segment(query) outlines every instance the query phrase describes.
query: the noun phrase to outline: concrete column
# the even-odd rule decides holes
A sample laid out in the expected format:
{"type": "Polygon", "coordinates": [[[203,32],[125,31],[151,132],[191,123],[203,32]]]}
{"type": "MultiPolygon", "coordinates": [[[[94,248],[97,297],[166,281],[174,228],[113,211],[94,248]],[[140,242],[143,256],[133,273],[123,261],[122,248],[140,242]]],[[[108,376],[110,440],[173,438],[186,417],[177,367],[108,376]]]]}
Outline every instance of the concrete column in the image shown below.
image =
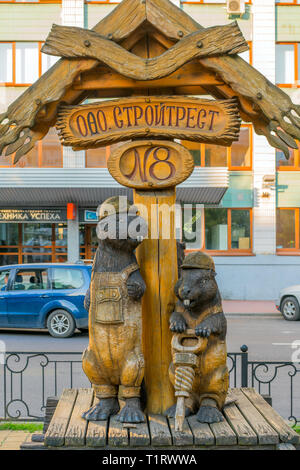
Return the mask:
{"type": "MultiPolygon", "coordinates": [[[[62,24],[66,26],[71,26],[84,27],[84,0],[62,0],[62,24]]],[[[63,168],[85,168],[85,151],[74,152],[71,147],[63,147],[63,168]]]]}
{"type": "MultiPolygon", "coordinates": [[[[262,198],[263,188],[263,179],[264,175],[276,175],[276,166],[275,149],[270,146],[265,137],[254,134],[253,145],[253,176],[254,198],[254,220],[253,238],[254,252],[257,254],[274,254],[276,251],[276,194],[275,190],[270,190],[270,197],[266,198],[262,198]]],[[[266,77],[275,84],[275,0],[253,0],[252,13],[253,11],[253,66],[266,76],[266,77]]]]}
{"type": "Polygon", "coordinates": [[[74,263],[80,259],[80,247],[79,230],[78,209],[77,210],[77,215],[76,220],[68,220],[67,226],[68,224],[67,237],[67,241],[68,245],[67,249],[68,257],[68,262],[74,263]]]}

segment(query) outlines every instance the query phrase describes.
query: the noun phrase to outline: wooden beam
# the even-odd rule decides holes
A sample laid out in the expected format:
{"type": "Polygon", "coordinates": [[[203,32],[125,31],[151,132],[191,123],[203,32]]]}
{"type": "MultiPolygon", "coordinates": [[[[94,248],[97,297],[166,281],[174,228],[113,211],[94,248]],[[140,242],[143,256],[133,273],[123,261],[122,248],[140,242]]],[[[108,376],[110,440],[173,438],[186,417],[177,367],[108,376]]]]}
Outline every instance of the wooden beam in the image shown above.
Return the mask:
{"type": "Polygon", "coordinates": [[[190,86],[198,86],[213,85],[220,86],[225,84],[219,79],[217,79],[215,74],[206,70],[198,62],[192,62],[185,65],[179,70],[166,77],[155,80],[139,81],[129,78],[123,76],[118,73],[111,70],[106,67],[99,67],[94,70],[86,72],[80,75],[79,79],[74,83],[73,88],[75,90],[91,90],[102,89],[100,90],[119,88],[130,89],[143,88],[162,88],[171,87],[190,86]]]}
{"type": "Polygon", "coordinates": [[[69,58],[92,58],[104,63],[124,76],[139,80],[152,80],[164,77],[169,75],[191,60],[196,58],[227,54],[236,54],[248,50],[248,46],[236,22],[227,25],[208,28],[202,31],[197,31],[182,39],[164,53],[154,58],[144,59],[131,53],[119,45],[101,36],[96,32],[76,27],[61,26],[54,24],[42,48],[42,53],[69,58]]]}

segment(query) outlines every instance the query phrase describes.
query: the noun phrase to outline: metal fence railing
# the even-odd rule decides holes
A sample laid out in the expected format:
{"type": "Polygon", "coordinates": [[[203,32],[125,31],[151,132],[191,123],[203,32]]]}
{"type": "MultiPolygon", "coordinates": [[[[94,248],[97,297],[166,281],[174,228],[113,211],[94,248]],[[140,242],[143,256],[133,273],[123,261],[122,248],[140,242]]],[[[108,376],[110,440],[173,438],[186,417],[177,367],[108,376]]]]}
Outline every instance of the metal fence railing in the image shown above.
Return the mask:
{"type": "MultiPolygon", "coordinates": [[[[75,352],[6,352],[4,364],[0,366],[0,378],[1,382],[0,393],[0,417],[6,419],[43,420],[44,416],[47,397],[52,396],[59,396],[64,388],[90,387],[90,384],[82,369],[81,353],[75,352]]],[[[255,387],[260,394],[271,396],[273,406],[282,416],[293,424],[300,422],[300,373],[300,366],[292,362],[272,361],[249,361],[248,354],[248,347],[243,345],[240,352],[228,352],[227,361],[231,387],[255,387]]]]}

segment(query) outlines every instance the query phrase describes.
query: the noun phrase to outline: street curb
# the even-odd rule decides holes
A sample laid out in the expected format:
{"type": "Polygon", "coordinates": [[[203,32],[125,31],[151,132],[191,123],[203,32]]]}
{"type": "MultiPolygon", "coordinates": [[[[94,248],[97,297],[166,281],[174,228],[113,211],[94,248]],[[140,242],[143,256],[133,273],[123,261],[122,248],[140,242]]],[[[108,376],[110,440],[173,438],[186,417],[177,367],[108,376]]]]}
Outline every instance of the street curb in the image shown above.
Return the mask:
{"type": "Polygon", "coordinates": [[[280,313],[276,314],[277,313],[224,313],[226,317],[243,316],[241,317],[247,316],[260,317],[279,318],[281,318],[282,317],[280,313]]]}

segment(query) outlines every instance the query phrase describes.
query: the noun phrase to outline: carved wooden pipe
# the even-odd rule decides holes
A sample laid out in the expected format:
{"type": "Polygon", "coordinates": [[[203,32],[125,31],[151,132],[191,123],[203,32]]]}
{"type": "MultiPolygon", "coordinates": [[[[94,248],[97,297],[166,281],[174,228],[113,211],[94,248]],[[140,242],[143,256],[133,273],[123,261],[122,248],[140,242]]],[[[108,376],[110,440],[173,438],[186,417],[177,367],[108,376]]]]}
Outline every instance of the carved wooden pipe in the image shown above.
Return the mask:
{"type": "Polygon", "coordinates": [[[176,368],[175,371],[175,395],[177,399],[175,419],[175,431],[182,431],[185,417],[185,399],[188,398],[192,389],[195,373],[195,369],[197,365],[197,355],[207,347],[207,338],[202,338],[195,335],[195,329],[188,329],[183,333],[174,333],[172,340],[173,362],[176,368]],[[189,338],[193,338],[197,339],[197,343],[191,346],[182,344],[183,340],[189,338]]]}

